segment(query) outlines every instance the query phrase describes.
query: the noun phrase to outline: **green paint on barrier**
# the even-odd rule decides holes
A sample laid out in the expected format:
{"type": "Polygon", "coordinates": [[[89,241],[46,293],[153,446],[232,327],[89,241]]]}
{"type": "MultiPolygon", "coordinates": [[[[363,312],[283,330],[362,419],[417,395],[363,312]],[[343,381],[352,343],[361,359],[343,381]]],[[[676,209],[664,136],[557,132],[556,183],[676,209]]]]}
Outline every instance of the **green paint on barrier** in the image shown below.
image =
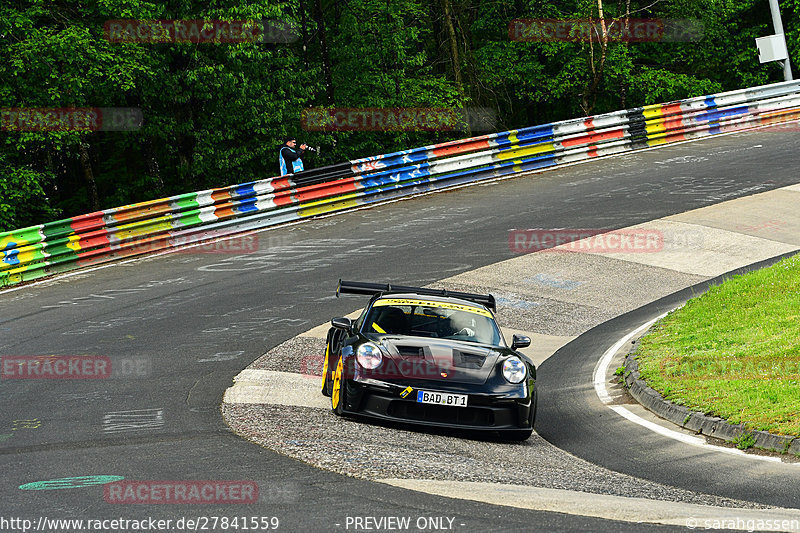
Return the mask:
{"type": "Polygon", "coordinates": [[[48,241],[55,238],[68,236],[75,233],[72,227],[73,219],[69,218],[43,224],[42,232],[48,241]]]}
{"type": "Polygon", "coordinates": [[[204,222],[199,215],[199,211],[194,211],[181,215],[177,220],[177,225],[180,227],[190,227],[198,225],[202,225],[204,222]]]}
{"type": "Polygon", "coordinates": [[[95,485],[100,485],[123,480],[124,476],[106,475],[88,476],[70,477],[44,481],[38,481],[25,484],[19,486],[19,490],[52,490],[78,488],[95,485]]]}
{"type": "Polygon", "coordinates": [[[7,232],[0,234],[0,250],[5,250],[22,247],[40,242],[43,240],[43,236],[40,232],[40,226],[33,227],[7,232]]]}
{"type": "Polygon", "coordinates": [[[176,207],[181,211],[189,209],[195,209],[201,206],[197,200],[197,193],[190,193],[178,196],[171,204],[176,207]]]}

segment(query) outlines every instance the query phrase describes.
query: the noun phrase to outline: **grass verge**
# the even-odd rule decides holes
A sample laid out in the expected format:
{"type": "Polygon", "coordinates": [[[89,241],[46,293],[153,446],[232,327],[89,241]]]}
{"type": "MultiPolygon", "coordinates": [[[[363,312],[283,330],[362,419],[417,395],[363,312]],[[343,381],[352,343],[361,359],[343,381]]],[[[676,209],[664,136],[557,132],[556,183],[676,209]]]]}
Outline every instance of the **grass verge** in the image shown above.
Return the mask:
{"type": "Polygon", "coordinates": [[[648,384],[670,401],[704,413],[721,417],[735,424],[744,423],[749,430],[761,430],[784,435],[800,436],[800,255],[795,255],[767,268],[731,278],[662,319],[641,339],[637,354],[640,374],[648,384]]]}

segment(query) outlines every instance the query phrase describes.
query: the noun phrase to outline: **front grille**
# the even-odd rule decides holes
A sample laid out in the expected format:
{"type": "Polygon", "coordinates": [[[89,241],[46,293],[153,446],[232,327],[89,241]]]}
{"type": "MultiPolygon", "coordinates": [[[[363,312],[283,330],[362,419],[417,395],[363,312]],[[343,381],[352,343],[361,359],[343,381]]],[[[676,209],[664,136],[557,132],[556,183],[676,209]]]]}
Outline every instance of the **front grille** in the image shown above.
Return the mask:
{"type": "Polygon", "coordinates": [[[387,414],[392,417],[414,421],[421,421],[437,423],[473,426],[492,426],[494,422],[493,410],[471,407],[453,407],[394,400],[390,404],[387,410],[387,414]]]}

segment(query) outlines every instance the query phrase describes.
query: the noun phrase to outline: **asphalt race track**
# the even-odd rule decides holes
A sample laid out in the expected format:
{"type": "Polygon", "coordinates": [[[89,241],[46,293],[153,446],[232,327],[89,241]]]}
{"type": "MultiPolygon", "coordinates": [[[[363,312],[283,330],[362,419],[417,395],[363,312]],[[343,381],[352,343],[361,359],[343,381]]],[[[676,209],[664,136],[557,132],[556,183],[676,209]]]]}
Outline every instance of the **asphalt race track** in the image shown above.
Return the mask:
{"type": "MultiPolygon", "coordinates": [[[[231,434],[218,412],[222,394],[239,371],[273,347],[307,329],[357,307],[332,296],[339,278],[422,285],[514,256],[507,241],[510,228],[617,228],[799,182],[797,132],[781,128],[702,140],[380,206],[254,234],[259,249],[204,247],[118,264],[0,293],[0,356],[89,355],[108,358],[116,372],[105,380],[3,379],[0,384],[4,406],[0,414],[0,518],[48,519],[159,518],[226,516],[279,517],[281,531],[345,531],[352,516],[452,517],[452,529],[466,531],[618,531],[631,525],[580,516],[528,511],[432,496],[328,473],[263,449],[231,434]],[[107,503],[101,485],[90,485],[84,476],[121,476],[128,480],[250,480],[259,486],[258,504],[127,505],[107,503]],[[81,476],[68,487],[38,486],[41,490],[20,490],[24,484],[81,476]]],[[[601,352],[633,324],[644,322],[657,305],[597,329],[589,345],[573,342],[541,367],[540,432],[547,439],[574,454],[619,471],[689,489],[771,505],[797,506],[797,491],[761,467],[729,460],[730,477],[719,476],[720,462],[708,457],[677,457],[674,449],[651,450],[652,437],[642,431],[604,425],[611,416],[589,401],[591,368],[601,352]],[[556,370],[558,357],[578,361],[575,374],[556,370]],[[563,382],[578,379],[570,400],[563,382]],[[626,431],[624,444],[613,436],[626,431]]],[[[640,530],[674,528],[639,525],[640,530]]]]}
{"type": "MultiPolygon", "coordinates": [[[[681,443],[662,438],[649,430],[628,422],[599,402],[592,383],[592,376],[595,365],[607,348],[642,324],[674,308],[693,296],[722,281],[722,276],[686,289],[613,319],[592,329],[561,349],[539,367],[540,394],[552,401],[548,408],[543,410],[536,424],[537,432],[551,443],[582,458],[616,471],[668,485],[776,506],[797,508],[800,504],[800,466],[769,463],[692,448],[681,443]],[[574,385],[566,386],[573,379],[574,385]]],[[[775,261],[767,260],[752,267],[767,266],[775,261]]],[[[736,270],[742,274],[751,268],[736,270]]]]}

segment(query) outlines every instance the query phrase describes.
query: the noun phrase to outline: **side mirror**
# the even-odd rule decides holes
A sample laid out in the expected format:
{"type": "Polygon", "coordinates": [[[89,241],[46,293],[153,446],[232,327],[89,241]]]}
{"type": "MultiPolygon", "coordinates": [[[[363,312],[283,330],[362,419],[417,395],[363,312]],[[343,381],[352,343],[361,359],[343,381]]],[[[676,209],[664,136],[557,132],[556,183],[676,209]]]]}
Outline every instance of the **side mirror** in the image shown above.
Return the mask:
{"type": "Polygon", "coordinates": [[[346,330],[348,333],[352,332],[353,325],[353,321],[349,318],[343,317],[339,317],[331,319],[331,324],[334,328],[346,330]]]}
{"type": "Polygon", "coordinates": [[[514,350],[527,347],[531,344],[530,338],[522,335],[514,334],[512,341],[511,349],[514,350]]]}

